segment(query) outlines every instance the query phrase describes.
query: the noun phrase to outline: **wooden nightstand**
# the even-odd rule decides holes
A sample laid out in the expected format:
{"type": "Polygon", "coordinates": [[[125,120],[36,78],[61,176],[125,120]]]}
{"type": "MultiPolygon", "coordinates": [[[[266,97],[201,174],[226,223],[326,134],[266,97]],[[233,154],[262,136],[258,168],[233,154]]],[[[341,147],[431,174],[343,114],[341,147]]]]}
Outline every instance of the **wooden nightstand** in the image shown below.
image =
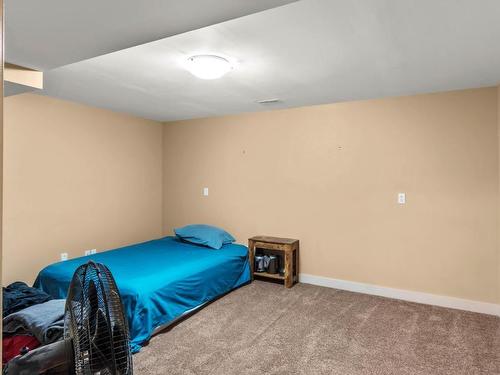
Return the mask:
{"type": "Polygon", "coordinates": [[[256,236],[249,239],[249,260],[251,268],[252,276],[256,276],[270,279],[283,280],[286,288],[291,288],[295,282],[298,282],[299,268],[299,240],[295,239],[283,238],[264,236],[256,236]],[[274,254],[280,255],[281,258],[284,263],[284,275],[276,274],[272,274],[265,272],[255,272],[254,268],[255,262],[255,256],[256,252],[274,254]]]}

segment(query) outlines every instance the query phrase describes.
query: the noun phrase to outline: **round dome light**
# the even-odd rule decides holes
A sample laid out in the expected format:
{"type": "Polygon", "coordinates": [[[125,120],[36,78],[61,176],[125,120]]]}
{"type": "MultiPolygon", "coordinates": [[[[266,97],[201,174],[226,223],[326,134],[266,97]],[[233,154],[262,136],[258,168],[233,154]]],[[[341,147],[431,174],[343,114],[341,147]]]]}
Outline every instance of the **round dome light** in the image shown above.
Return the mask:
{"type": "Polygon", "coordinates": [[[226,59],[222,57],[214,55],[196,55],[188,58],[187,63],[187,69],[195,76],[199,78],[208,80],[220,78],[233,69],[231,63],[226,59]]]}

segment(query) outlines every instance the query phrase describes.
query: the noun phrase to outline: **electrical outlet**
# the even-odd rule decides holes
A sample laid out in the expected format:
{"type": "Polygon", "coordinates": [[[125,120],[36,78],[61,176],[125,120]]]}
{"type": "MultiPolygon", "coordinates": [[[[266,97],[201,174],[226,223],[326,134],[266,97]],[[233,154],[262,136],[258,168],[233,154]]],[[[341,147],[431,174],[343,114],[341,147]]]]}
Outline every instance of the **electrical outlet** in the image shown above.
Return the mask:
{"type": "Polygon", "coordinates": [[[68,253],[61,253],[60,255],[60,259],[61,261],[65,261],[68,260],[68,253]]]}
{"type": "Polygon", "coordinates": [[[208,187],[204,187],[203,190],[203,196],[208,196],[209,194],[209,192],[208,187]]]}
{"type": "Polygon", "coordinates": [[[91,249],[89,250],[85,250],[85,256],[87,256],[91,255],[96,254],[97,250],[95,249],[91,249]]]}
{"type": "Polygon", "coordinates": [[[398,203],[401,204],[406,204],[406,194],[404,193],[399,193],[398,196],[398,203]]]}

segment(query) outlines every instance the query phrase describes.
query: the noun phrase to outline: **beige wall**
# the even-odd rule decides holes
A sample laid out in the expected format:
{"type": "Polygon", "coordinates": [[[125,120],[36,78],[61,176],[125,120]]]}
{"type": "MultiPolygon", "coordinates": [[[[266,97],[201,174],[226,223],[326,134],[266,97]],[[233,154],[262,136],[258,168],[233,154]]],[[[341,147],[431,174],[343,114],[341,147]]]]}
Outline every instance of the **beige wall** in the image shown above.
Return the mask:
{"type": "Polygon", "coordinates": [[[500,256],[498,243],[499,167],[500,87],[409,97],[337,104],[170,123],[163,126],[163,147],[160,123],[30,94],[10,97],[5,100],[4,283],[19,279],[31,282],[40,268],[59,259],[60,252],[67,251],[72,258],[83,254],[84,249],[97,248],[101,250],[161,236],[163,198],[163,232],[168,235],[175,226],[201,221],[225,227],[243,243],[251,235],[262,234],[295,237],[301,240],[301,264],[303,273],[490,302],[500,302],[500,256]],[[397,192],[407,192],[407,205],[396,204],[397,192]],[[202,197],[202,187],[210,187],[210,196],[202,197]]]}
{"type": "Polygon", "coordinates": [[[303,273],[489,302],[499,302],[497,224],[499,180],[497,121],[497,88],[482,89],[390,99],[345,103],[170,123],[164,126],[164,234],[170,233],[173,227],[190,223],[210,223],[229,229],[242,244],[251,236],[261,234],[299,238],[301,242],[301,269],[303,273]],[[403,206],[397,204],[397,192],[407,192],[407,204],[403,206]],[[203,198],[201,189],[209,186],[210,195],[203,198]]]}
{"type": "Polygon", "coordinates": [[[60,253],[66,251],[72,257],[82,256],[85,249],[97,248],[101,250],[158,237],[161,233],[161,222],[162,124],[108,111],[35,95],[24,94],[7,98],[5,104],[4,237],[3,259],[4,284],[15,280],[32,281],[43,266],[59,260],[60,253]]]}

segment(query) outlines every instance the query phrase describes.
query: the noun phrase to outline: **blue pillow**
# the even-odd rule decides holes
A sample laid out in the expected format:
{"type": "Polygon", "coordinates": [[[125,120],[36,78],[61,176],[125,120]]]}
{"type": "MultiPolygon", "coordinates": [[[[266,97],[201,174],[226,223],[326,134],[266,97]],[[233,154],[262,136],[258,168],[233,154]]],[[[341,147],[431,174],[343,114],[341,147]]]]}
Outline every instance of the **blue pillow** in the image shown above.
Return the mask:
{"type": "Polygon", "coordinates": [[[193,225],[189,225],[179,228],[174,229],[175,234],[180,238],[185,241],[201,245],[204,245],[216,249],[220,249],[225,244],[233,243],[235,239],[232,235],[220,228],[202,224],[195,224],[193,225]]]}

